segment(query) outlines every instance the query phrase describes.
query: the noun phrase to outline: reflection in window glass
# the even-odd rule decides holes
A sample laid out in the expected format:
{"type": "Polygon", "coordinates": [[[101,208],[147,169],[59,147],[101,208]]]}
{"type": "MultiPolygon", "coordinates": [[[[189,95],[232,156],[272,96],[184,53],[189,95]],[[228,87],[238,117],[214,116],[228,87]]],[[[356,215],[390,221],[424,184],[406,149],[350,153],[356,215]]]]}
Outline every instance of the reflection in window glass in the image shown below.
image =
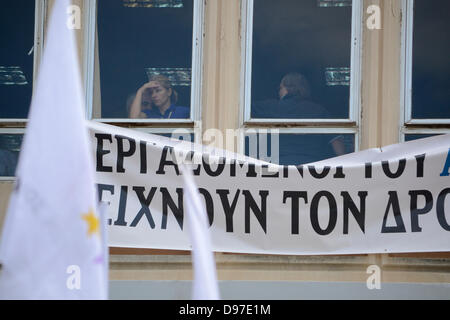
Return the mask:
{"type": "Polygon", "coordinates": [[[429,119],[450,118],[450,65],[449,61],[450,53],[450,21],[449,17],[450,7],[450,1],[446,0],[415,0],[414,4],[413,51],[412,94],[412,118],[421,119],[429,119]]]}
{"type": "Polygon", "coordinates": [[[434,136],[439,134],[405,134],[405,142],[410,141],[426,138],[434,136]]]}
{"type": "Polygon", "coordinates": [[[258,159],[265,160],[277,155],[279,159],[278,164],[285,165],[300,165],[319,161],[354,152],[355,150],[355,139],[353,134],[279,134],[278,139],[272,139],[271,134],[264,135],[254,134],[246,135],[245,144],[245,151],[247,156],[254,157],[257,151],[258,159]],[[273,145],[278,143],[278,150],[273,150],[273,145]],[[257,146],[251,145],[256,142],[257,146]]]}
{"type": "Polygon", "coordinates": [[[352,12],[351,1],[317,0],[254,0],[254,9],[252,63],[252,105],[251,114],[252,118],[324,118],[345,119],[349,116],[351,46],[351,32],[352,12]]]}
{"type": "Polygon", "coordinates": [[[193,0],[98,0],[98,42],[100,69],[101,103],[101,113],[95,112],[102,118],[142,118],[165,119],[185,119],[190,118],[193,18],[193,0]]]}
{"type": "Polygon", "coordinates": [[[27,118],[32,93],[33,73],[33,53],[32,49],[34,45],[35,2],[28,0],[17,0],[4,2],[0,11],[0,38],[2,42],[0,52],[0,118],[27,118]]]}
{"type": "Polygon", "coordinates": [[[21,145],[22,144],[23,136],[22,134],[0,134],[0,177],[11,177],[15,175],[16,168],[21,145]]]}

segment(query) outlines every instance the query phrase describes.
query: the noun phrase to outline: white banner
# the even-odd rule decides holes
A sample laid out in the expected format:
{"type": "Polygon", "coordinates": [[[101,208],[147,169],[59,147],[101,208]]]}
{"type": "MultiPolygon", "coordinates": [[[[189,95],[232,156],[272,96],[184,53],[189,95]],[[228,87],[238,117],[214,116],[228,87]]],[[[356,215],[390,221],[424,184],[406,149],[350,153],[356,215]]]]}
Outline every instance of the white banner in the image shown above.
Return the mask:
{"type": "Polygon", "coordinates": [[[109,203],[109,246],[121,247],[190,250],[188,220],[184,216],[183,181],[178,163],[192,162],[193,175],[207,210],[211,229],[213,251],[222,252],[307,255],[388,253],[393,252],[441,252],[450,250],[450,135],[437,136],[378,149],[372,149],[302,166],[280,166],[226,152],[221,154],[216,150],[205,151],[201,146],[121,128],[90,122],[90,127],[100,199],[109,203]]]}

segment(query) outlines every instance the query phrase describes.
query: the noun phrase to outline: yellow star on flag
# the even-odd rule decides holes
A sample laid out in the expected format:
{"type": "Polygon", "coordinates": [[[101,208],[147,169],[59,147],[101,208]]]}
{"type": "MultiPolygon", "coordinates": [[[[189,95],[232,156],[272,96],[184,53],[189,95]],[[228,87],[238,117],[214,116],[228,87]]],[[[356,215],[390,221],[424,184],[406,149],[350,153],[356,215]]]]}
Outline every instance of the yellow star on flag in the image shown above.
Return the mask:
{"type": "Polygon", "coordinates": [[[98,234],[99,236],[99,226],[100,224],[99,220],[92,209],[90,209],[88,213],[82,216],[83,220],[85,220],[88,225],[88,235],[98,234]]]}

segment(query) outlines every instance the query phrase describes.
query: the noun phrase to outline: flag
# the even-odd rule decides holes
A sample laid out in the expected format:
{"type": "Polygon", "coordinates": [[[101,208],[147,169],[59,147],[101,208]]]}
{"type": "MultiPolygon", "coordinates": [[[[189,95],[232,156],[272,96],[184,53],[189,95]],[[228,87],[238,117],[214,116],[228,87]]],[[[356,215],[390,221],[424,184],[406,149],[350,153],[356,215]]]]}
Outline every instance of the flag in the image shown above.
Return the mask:
{"type": "Polygon", "coordinates": [[[193,272],[194,276],[192,290],[192,296],[193,300],[219,300],[219,294],[214,256],[212,250],[211,239],[209,233],[207,218],[207,214],[205,208],[202,204],[199,194],[190,170],[184,164],[182,167],[185,195],[184,196],[190,236],[192,247],[192,256],[193,272]]]}
{"type": "Polygon", "coordinates": [[[94,179],[94,167],[84,113],[83,98],[74,31],[67,27],[69,0],[56,0],[49,23],[42,60],[30,109],[29,119],[16,172],[16,186],[11,196],[0,245],[0,260],[2,264],[0,283],[0,299],[107,299],[105,272],[107,268],[101,237],[101,222],[99,218],[94,179]]]}

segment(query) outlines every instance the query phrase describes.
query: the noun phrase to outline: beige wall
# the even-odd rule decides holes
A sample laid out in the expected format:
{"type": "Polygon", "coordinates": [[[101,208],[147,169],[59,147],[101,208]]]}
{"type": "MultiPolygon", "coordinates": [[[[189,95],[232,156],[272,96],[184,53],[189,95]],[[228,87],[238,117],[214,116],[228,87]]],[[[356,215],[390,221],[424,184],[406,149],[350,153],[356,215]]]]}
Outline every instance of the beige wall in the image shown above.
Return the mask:
{"type": "Polygon", "coordinates": [[[9,203],[9,197],[13,189],[13,183],[9,182],[0,182],[0,236],[1,234],[3,229],[2,227],[4,223],[6,211],[9,203]]]}
{"type": "MultiPolygon", "coordinates": [[[[367,281],[366,267],[375,263],[382,268],[382,282],[450,282],[450,253],[435,254],[369,255],[332,256],[282,256],[227,254],[216,254],[219,278],[223,280],[270,280],[293,281],[367,281]]],[[[370,4],[378,4],[382,9],[382,30],[363,30],[361,131],[361,150],[374,147],[379,147],[398,142],[400,104],[401,0],[364,0],[364,9],[370,4]]],[[[222,130],[240,127],[241,61],[241,2],[237,0],[205,0],[205,31],[203,49],[203,76],[202,111],[203,129],[214,128],[222,130]]],[[[126,250],[112,248],[110,279],[187,280],[192,278],[190,255],[184,252],[171,252],[144,250],[126,250]]],[[[0,183],[0,215],[4,212],[13,183],[0,183]]],[[[84,43],[80,32],[79,44],[84,43]]]]}
{"type": "Polygon", "coordinates": [[[369,148],[385,146],[399,141],[400,87],[400,77],[401,71],[400,67],[401,47],[401,1],[395,0],[369,0],[364,2],[366,7],[372,4],[379,5],[382,11],[382,30],[370,30],[363,27],[362,98],[361,139],[361,150],[369,148]]]}

